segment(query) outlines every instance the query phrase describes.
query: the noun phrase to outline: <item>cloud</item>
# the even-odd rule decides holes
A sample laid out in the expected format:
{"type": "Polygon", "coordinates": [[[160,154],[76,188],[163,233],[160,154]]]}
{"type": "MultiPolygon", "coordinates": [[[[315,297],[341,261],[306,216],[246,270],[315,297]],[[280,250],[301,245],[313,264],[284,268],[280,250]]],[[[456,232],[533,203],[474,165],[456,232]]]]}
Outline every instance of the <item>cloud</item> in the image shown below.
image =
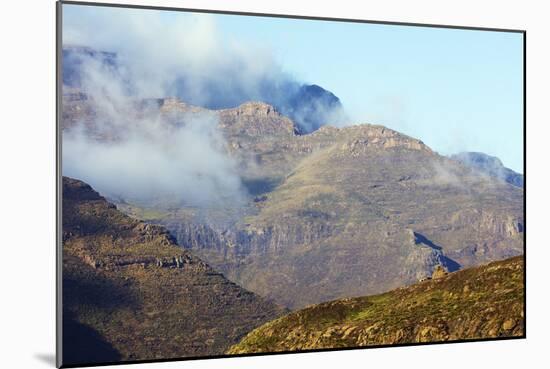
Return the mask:
{"type": "Polygon", "coordinates": [[[183,127],[172,129],[162,129],[152,133],[139,127],[118,142],[108,142],[91,139],[80,130],[72,130],[63,137],[63,174],[73,177],[80,178],[90,183],[102,193],[114,198],[142,202],[149,202],[167,198],[186,205],[205,207],[230,203],[232,205],[244,201],[245,194],[239,178],[236,174],[234,163],[229,160],[221,147],[217,145],[216,121],[215,117],[192,117],[183,127]]]}
{"type": "Polygon", "coordinates": [[[342,125],[347,119],[339,100],[328,92],[313,97],[304,90],[305,85],[283,69],[267,45],[245,42],[222,32],[216,22],[216,16],[208,14],[166,12],[151,10],[66,6],[63,29],[64,45],[79,45],[116,53],[116,64],[125,78],[127,90],[135,97],[155,97],[176,96],[189,103],[214,109],[233,107],[247,101],[263,101],[273,105],[296,122],[303,132],[310,132],[325,124],[342,125]]]}
{"type": "Polygon", "coordinates": [[[431,163],[433,176],[430,180],[436,185],[446,185],[456,187],[465,187],[466,185],[463,181],[462,176],[456,170],[455,166],[449,164],[448,162],[442,161],[433,160],[431,163]]]}
{"type": "Polygon", "coordinates": [[[503,182],[498,180],[483,171],[475,170],[461,164],[454,159],[443,157],[433,159],[427,166],[430,175],[424,183],[433,186],[441,186],[473,196],[477,195],[486,191],[496,191],[503,182]]]}
{"type": "Polygon", "coordinates": [[[226,151],[223,135],[218,131],[216,114],[180,114],[173,117],[162,116],[154,107],[143,110],[136,108],[137,102],[149,98],[176,96],[188,103],[215,109],[236,106],[246,101],[257,100],[273,104],[282,113],[294,118],[303,132],[311,132],[326,123],[340,125],[345,115],[337,97],[317,86],[304,85],[283,70],[267,46],[243,43],[221,32],[212,15],[144,10],[64,5],[63,28],[63,79],[66,87],[80,87],[88,96],[95,115],[92,127],[84,121],[63,132],[63,173],[88,182],[104,195],[119,199],[149,203],[169,198],[176,202],[200,207],[219,206],[237,207],[245,203],[247,194],[239,177],[236,164],[226,151]]]}
{"type": "Polygon", "coordinates": [[[201,207],[220,206],[239,206],[245,203],[246,193],[237,172],[236,164],[226,153],[226,143],[218,128],[218,115],[210,112],[190,113],[167,116],[161,115],[155,106],[138,106],[136,98],[127,91],[124,81],[124,75],[91,57],[82,61],[82,84],[90,94],[90,103],[95,113],[93,126],[87,125],[83,121],[63,131],[63,174],[86,181],[103,194],[113,198],[149,203],[169,199],[171,205],[182,204],[201,207]]]}

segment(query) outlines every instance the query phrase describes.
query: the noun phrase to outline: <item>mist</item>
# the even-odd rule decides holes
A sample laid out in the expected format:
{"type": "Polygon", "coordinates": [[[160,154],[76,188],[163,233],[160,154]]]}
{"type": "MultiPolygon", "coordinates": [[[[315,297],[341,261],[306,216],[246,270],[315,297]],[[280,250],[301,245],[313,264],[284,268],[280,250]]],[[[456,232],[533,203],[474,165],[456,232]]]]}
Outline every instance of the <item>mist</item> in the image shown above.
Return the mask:
{"type": "Polygon", "coordinates": [[[63,131],[63,175],[86,181],[102,194],[118,200],[155,204],[159,202],[200,207],[223,206],[235,207],[245,203],[246,193],[237,172],[236,164],[226,153],[225,141],[218,129],[218,115],[211,112],[204,112],[162,116],[155,106],[138,106],[136,96],[127,87],[127,76],[119,70],[90,56],[81,60],[81,86],[90,96],[88,101],[94,111],[94,120],[91,126],[83,121],[63,131]]]}
{"type": "Polygon", "coordinates": [[[216,113],[179,114],[169,118],[162,115],[154,107],[135,109],[139,103],[151,98],[177,97],[189,104],[215,109],[237,106],[246,101],[265,101],[295,121],[301,134],[311,132],[324,124],[341,125],[346,118],[339,99],[331,93],[315,85],[306,85],[284,71],[270,50],[265,45],[247,44],[221,33],[213,17],[207,14],[182,13],[172,14],[158,11],[94,7],[84,8],[65,4],[63,20],[63,87],[68,93],[73,87],[85,93],[94,112],[93,125],[83,121],[63,131],[63,174],[86,181],[103,194],[114,199],[152,204],[169,201],[172,205],[237,207],[245,203],[247,194],[237,172],[237,165],[226,151],[226,142],[217,127],[218,122],[216,113]]]}
{"type": "MultiPolygon", "coordinates": [[[[110,66],[123,76],[124,87],[130,95],[140,98],[176,96],[187,103],[212,109],[231,108],[248,101],[262,101],[272,105],[283,114],[289,116],[298,126],[301,133],[310,133],[325,124],[340,126],[349,121],[339,99],[331,93],[315,85],[306,84],[284,70],[267,45],[243,41],[221,32],[212,15],[191,13],[169,13],[151,10],[104,8],[91,8],[72,14],[68,6],[63,25],[64,46],[86,46],[96,51],[111,52],[89,55],[110,66]]],[[[74,69],[80,69],[80,60],[74,56],[65,58],[64,73],[67,77],[78,74],[74,69]]],[[[64,77],[65,84],[70,85],[75,81],[64,77]]]]}

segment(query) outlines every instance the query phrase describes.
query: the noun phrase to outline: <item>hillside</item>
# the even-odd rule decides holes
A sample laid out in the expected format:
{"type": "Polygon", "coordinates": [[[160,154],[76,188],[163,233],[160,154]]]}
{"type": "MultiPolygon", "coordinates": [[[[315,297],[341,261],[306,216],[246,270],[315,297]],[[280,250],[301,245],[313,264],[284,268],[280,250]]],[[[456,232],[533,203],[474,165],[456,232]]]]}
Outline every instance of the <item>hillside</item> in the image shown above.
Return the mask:
{"type": "Polygon", "coordinates": [[[227,353],[234,354],[302,350],[425,342],[434,342],[484,338],[522,336],[524,332],[524,265],[522,257],[515,257],[502,261],[494,262],[483,266],[467,269],[375,296],[342,299],[308,307],[270,322],[251,332],[238,344],[232,347],[227,353]]]}
{"type": "Polygon", "coordinates": [[[343,128],[324,127],[310,135],[267,135],[257,139],[250,139],[225,127],[226,136],[235,149],[230,152],[242,162],[242,176],[250,186],[252,210],[228,229],[216,230],[215,222],[200,225],[179,213],[167,214],[151,221],[163,223],[179,238],[231,279],[253,291],[294,309],[342,297],[377,293],[414,282],[431,273],[437,265],[445,265],[450,271],[516,255],[523,253],[523,193],[521,189],[481,175],[473,169],[439,155],[418,140],[380,126],[366,124],[343,128]],[[245,159],[256,157],[256,165],[245,159]]]}
{"type": "MultiPolygon", "coordinates": [[[[294,308],[342,297],[376,293],[414,282],[431,273],[437,265],[445,265],[450,271],[516,255],[522,254],[523,203],[521,190],[489,180],[436,154],[419,141],[379,126],[362,125],[331,131],[330,136],[334,141],[300,161],[281,183],[260,202],[258,214],[245,218],[235,241],[238,265],[234,272],[227,275],[252,290],[294,308]]],[[[308,143],[322,141],[314,133],[308,143]]],[[[326,134],[322,129],[318,136],[326,134]]]]}
{"type": "Polygon", "coordinates": [[[204,262],[176,244],[172,237],[163,227],[147,224],[124,215],[89,186],[81,181],[63,177],[63,364],[100,363],[122,360],[164,359],[221,354],[250,330],[282,314],[284,310],[231,282],[204,262]]]}
{"type": "MultiPolygon", "coordinates": [[[[315,84],[305,84],[292,78],[265,78],[259,81],[260,85],[255,89],[248,88],[240,83],[238,78],[230,83],[225,79],[221,81],[204,76],[198,80],[194,77],[187,81],[186,70],[179,70],[180,75],[174,76],[174,80],[166,88],[173,95],[191,104],[214,110],[230,108],[240,105],[252,100],[263,101],[273,106],[296,123],[301,133],[309,133],[330,122],[339,124],[347,119],[340,99],[331,92],[315,84]],[[203,92],[197,95],[195,89],[199,89],[203,92]]],[[[132,70],[132,62],[116,52],[97,50],[89,47],[76,45],[63,45],[63,80],[64,88],[83,89],[89,88],[90,79],[97,72],[96,68],[100,66],[102,73],[108,74],[111,79],[121,79],[123,90],[130,91],[134,88],[128,77],[132,70]]],[[[248,79],[247,83],[253,82],[248,79]]]]}
{"type": "MultiPolygon", "coordinates": [[[[223,204],[202,208],[173,203],[167,198],[138,203],[124,198],[116,200],[119,208],[126,213],[149,222],[165,226],[177,240],[231,280],[247,289],[292,309],[343,297],[374,294],[417,282],[441,265],[452,271],[522,254],[524,221],[523,190],[435,152],[419,140],[379,125],[363,124],[341,128],[324,126],[309,134],[301,134],[294,122],[270,105],[262,102],[248,102],[234,108],[210,110],[188,104],[175,97],[136,102],[131,114],[165,117],[164,124],[183,124],[190,115],[208,113],[217,116],[217,127],[223,135],[226,154],[235,163],[236,173],[246,192],[246,204],[238,208],[229,208],[223,204]]],[[[95,112],[93,100],[75,91],[64,96],[63,131],[70,131],[79,122],[87,127],[90,135],[99,140],[114,140],[95,126],[99,112],[95,112]]]]}

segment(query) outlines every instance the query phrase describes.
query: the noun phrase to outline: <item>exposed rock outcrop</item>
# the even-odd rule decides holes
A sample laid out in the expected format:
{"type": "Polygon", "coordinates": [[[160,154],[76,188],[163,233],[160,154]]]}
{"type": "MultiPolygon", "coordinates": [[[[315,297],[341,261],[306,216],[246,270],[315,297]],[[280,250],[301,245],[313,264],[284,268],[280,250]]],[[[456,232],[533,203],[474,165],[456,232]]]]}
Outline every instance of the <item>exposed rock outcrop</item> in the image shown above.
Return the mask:
{"type": "Polygon", "coordinates": [[[229,132],[233,135],[237,134],[254,137],[287,136],[291,136],[297,133],[297,128],[290,119],[282,115],[272,106],[268,104],[260,102],[247,102],[235,108],[229,109],[223,109],[218,112],[220,120],[220,128],[229,132]]]}

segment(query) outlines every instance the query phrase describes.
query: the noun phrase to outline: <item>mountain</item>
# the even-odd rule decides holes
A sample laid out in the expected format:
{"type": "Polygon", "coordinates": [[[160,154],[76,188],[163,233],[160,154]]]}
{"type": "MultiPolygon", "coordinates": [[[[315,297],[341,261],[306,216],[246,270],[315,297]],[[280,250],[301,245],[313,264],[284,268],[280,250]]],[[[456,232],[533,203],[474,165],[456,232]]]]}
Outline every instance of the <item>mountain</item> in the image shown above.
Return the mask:
{"type": "MultiPolygon", "coordinates": [[[[340,99],[331,92],[317,85],[304,84],[287,77],[274,78],[270,75],[262,76],[257,76],[257,80],[246,82],[246,87],[239,84],[239,79],[225,78],[217,80],[207,75],[199,78],[195,75],[188,79],[183,70],[181,75],[175,75],[172,82],[167,88],[168,93],[194,105],[199,105],[209,109],[217,110],[231,108],[238,106],[249,101],[263,101],[273,106],[296,123],[300,133],[309,133],[326,124],[340,124],[347,120],[340,99]],[[197,89],[201,90],[201,94],[196,93],[197,89]],[[248,84],[254,85],[252,90],[248,84]]],[[[114,76],[121,81],[123,90],[131,94],[135,86],[130,83],[132,69],[125,59],[120,57],[116,52],[110,52],[100,51],[86,46],[67,45],[63,46],[63,85],[69,88],[84,88],[82,81],[87,74],[88,62],[95,68],[102,67],[110,76],[110,80],[114,76]]],[[[93,69],[91,76],[97,75],[97,69],[93,69]]]]}
{"type": "Polygon", "coordinates": [[[71,178],[63,177],[63,365],[70,365],[153,359],[161,359],[217,355],[221,354],[252,329],[284,313],[282,308],[238,286],[188,251],[178,246],[167,230],[160,226],[144,223],[123,214],[85,183],[71,178]]]}
{"type": "Polygon", "coordinates": [[[524,176],[504,166],[499,158],[482,153],[476,152],[462,152],[462,153],[451,155],[451,159],[455,160],[463,164],[478,170],[488,175],[511,184],[517,187],[524,188],[524,176]]]}
{"type": "MultiPolygon", "coordinates": [[[[261,158],[263,173],[257,173],[257,177],[277,185],[256,197],[257,213],[249,215],[222,237],[227,245],[212,255],[212,243],[196,243],[195,249],[233,280],[292,309],[345,296],[357,296],[381,292],[414,282],[431,273],[438,264],[452,270],[521,254],[523,249],[523,194],[520,189],[480,176],[475,172],[437,154],[417,140],[380,126],[361,125],[339,129],[324,127],[307,136],[293,137],[263,147],[257,144],[252,151],[261,158]]],[[[186,232],[167,224],[180,239],[189,238],[186,232]]]]}
{"type": "Polygon", "coordinates": [[[227,353],[236,354],[302,350],[427,342],[434,342],[502,337],[520,337],[524,335],[525,324],[524,315],[524,265],[522,256],[444,275],[407,287],[398,289],[379,295],[338,300],[315,305],[279,318],[252,331],[238,344],[231,348],[227,353]]]}
{"type": "Polygon", "coordinates": [[[174,213],[151,220],[166,225],[178,238],[230,278],[247,288],[293,309],[341,297],[377,293],[415,282],[432,272],[439,264],[453,270],[521,254],[523,250],[523,192],[517,188],[491,179],[435,153],[420,141],[381,126],[359,125],[339,129],[327,126],[307,135],[296,135],[285,117],[266,104],[253,103],[257,110],[243,118],[242,107],[220,113],[220,126],[228,142],[229,151],[239,163],[240,174],[248,188],[255,209],[227,229],[216,230],[216,224],[200,224],[174,213]],[[280,130],[271,134],[251,134],[272,125],[265,118],[279,119],[280,130]],[[248,127],[249,133],[241,130],[240,123],[248,127]]]}
{"type": "MultiPolygon", "coordinates": [[[[237,173],[247,193],[246,206],[238,209],[228,209],[222,205],[203,208],[170,204],[170,200],[138,204],[125,201],[117,202],[122,211],[152,223],[163,225],[175,235],[180,245],[191,250],[231,280],[247,289],[292,309],[344,297],[370,295],[417,282],[441,266],[452,271],[522,254],[524,222],[523,190],[436,153],[421,141],[379,125],[363,124],[341,128],[324,126],[309,134],[300,134],[299,126],[273,106],[262,102],[247,102],[235,108],[212,110],[191,105],[176,98],[164,98],[135,104],[148,106],[148,114],[182,118],[172,120],[166,119],[167,124],[179,124],[193,114],[213,113],[218,119],[218,127],[225,140],[227,155],[236,162],[237,173]]],[[[64,100],[64,130],[70,130],[78,121],[90,126],[90,133],[95,135],[93,100],[76,95],[64,100]]],[[[140,108],[131,114],[142,114],[140,108]]]]}

